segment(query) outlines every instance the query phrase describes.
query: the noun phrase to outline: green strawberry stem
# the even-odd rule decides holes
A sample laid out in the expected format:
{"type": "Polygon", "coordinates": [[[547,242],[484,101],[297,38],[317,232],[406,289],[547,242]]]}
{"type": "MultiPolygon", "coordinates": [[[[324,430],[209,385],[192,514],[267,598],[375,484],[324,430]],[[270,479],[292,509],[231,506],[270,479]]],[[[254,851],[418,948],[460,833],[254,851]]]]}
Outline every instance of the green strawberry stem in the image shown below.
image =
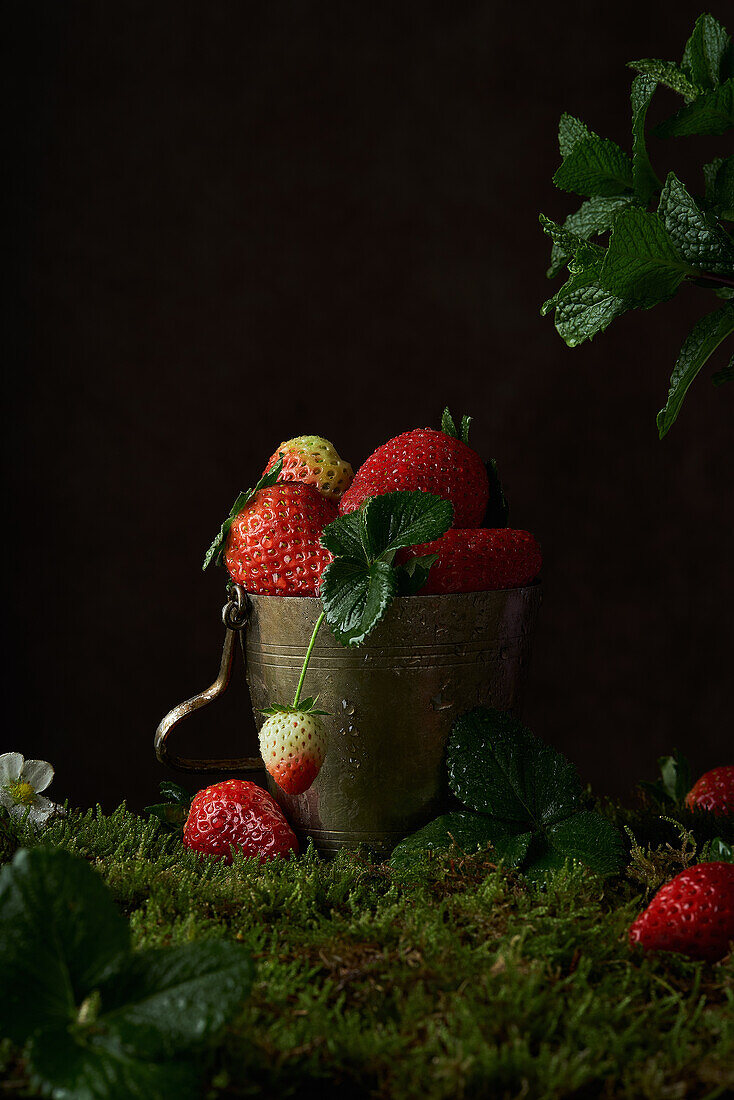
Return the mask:
{"type": "Polygon", "coordinates": [[[306,653],[303,666],[293,702],[293,707],[297,708],[299,704],[302,689],[314,645],[320,628],[325,617],[325,612],[323,610],[317,620],[306,653]]]}

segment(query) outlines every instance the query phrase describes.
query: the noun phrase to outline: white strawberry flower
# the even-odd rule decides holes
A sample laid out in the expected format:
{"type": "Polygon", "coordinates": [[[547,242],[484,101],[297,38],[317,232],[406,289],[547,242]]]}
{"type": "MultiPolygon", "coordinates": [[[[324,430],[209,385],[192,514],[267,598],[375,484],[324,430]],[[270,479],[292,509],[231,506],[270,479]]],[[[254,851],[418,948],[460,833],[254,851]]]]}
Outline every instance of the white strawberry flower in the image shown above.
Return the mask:
{"type": "Polygon", "coordinates": [[[23,818],[35,824],[43,824],[54,812],[57,808],[55,804],[41,793],[49,787],[54,775],[54,770],[49,762],[38,760],[25,760],[21,754],[16,752],[0,753],[0,803],[12,817],[23,818]]]}

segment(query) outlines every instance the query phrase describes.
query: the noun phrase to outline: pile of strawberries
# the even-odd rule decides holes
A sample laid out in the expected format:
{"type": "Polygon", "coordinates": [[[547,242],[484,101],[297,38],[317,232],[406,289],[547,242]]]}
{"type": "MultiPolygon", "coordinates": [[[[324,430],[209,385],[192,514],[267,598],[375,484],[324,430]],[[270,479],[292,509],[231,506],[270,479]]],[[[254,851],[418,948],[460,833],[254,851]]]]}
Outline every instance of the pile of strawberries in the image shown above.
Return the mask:
{"type": "Polygon", "coordinates": [[[439,555],[420,594],[454,593],[520,587],[534,581],[541,568],[540,547],[529,532],[482,525],[490,502],[490,481],[484,462],[467,443],[468,421],[462,439],[448,431],[426,428],[405,432],[377,448],[354,474],[328,441],[316,436],[300,436],[282,443],[265,467],[265,474],[281,459],[283,464],[277,484],[259,489],[233,521],[225,550],[225,561],[232,579],[251,593],[266,595],[317,596],[321,575],[332,557],[319,541],[324,527],[338,517],[358,509],[368,498],[396,491],[425,491],[451,502],[454,512],[453,527],[438,540],[401,551],[401,561],[431,553],[439,555]]]}

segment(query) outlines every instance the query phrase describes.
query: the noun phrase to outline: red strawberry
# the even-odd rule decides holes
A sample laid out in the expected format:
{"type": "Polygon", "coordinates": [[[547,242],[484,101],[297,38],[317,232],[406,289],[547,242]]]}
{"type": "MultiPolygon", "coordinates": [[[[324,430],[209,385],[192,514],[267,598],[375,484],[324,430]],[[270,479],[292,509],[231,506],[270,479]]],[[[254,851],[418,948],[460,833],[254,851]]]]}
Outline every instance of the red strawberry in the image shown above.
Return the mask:
{"type": "Polygon", "coordinates": [[[260,751],[267,770],[283,790],[290,794],[299,794],[311,787],[322,765],[326,749],[326,734],[323,724],[313,711],[290,707],[274,708],[266,712],[269,716],[259,732],[260,751]]]}
{"type": "Polygon", "coordinates": [[[730,942],[734,937],[734,864],[722,862],[711,862],[696,865],[681,872],[659,890],[648,906],[633,923],[629,932],[630,942],[652,951],[676,951],[692,958],[715,962],[728,953],[730,942]]]}
{"type": "Polygon", "coordinates": [[[326,498],[336,503],[352,482],[353,472],[350,464],[342,460],[332,444],[321,436],[298,436],[282,443],[270,459],[263,473],[266,474],[280,458],[283,462],[279,481],[293,481],[311,484],[326,498]]]}
{"type": "Polygon", "coordinates": [[[482,591],[521,587],[531,582],[539,573],[542,562],[540,547],[532,535],[526,531],[505,528],[493,529],[464,529],[452,528],[437,540],[400,551],[399,561],[404,562],[410,558],[430,554],[438,554],[438,559],[431,568],[428,581],[419,594],[432,594],[482,591]]]}
{"type": "Polygon", "coordinates": [[[486,469],[479,455],[465,441],[468,428],[468,417],[463,440],[431,428],[418,429],[403,433],[379,447],[359,468],[350,487],[341,498],[339,509],[341,515],[356,510],[367,497],[398,491],[426,491],[450,501],[454,509],[454,526],[462,528],[478,527],[484,517],[489,495],[489,481],[486,469]]]}
{"type": "Polygon", "coordinates": [[[734,765],[714,768],[700,777],[686,796],[685,803],[689,809],[704,809],[720,816],[734,814],[734,765]]]}
{"type": "Polygon", "coordinates": [[[232,862],[231,846],[240,847],[246,856],[258,856],[262,862],[279,855],[284,856],[291,852],[298,853],[298,842],[282,812],[272,797],[254,783],[233,778],[201,790],[194,796],[184,829],[183,842],[185,846],[201,854],[221,858],[228,863],[232,862]]]}
{"type": "Polygon", "coordinates": [[[338,516],[335,506],[319,494],[312,486],[294,482],[274,484],[258,491],[233,522],[227,539],[225,561],[232,579],[248,591],[256,594],[313,596],[317,594],[322,572],[332,555],[319,543],[321,531],[338,516]]]}

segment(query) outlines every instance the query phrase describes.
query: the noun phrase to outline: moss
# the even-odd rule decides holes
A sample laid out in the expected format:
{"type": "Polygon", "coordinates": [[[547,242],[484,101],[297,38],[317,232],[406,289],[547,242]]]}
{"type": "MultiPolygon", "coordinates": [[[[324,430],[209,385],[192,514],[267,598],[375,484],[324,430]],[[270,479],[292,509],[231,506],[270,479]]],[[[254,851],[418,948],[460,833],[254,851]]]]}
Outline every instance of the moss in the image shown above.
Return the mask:
{"type": "MultiPolygon", "coordinates": [[[[92,861],[108,883],[120,907],[130,918],[135,944],[141,947],[219,936],[243,943],[257,960],[258,976],[252,994],[211,1053],[206,1094],[212,1097],[310,1095],[397,1098],[419,1096],[428,1100],[481,1097],[662,1098],[724,1096],[734,1089],[734,990],[732,962],[711,966],[675,956],[648,957],[628,949],[627,927],[644,902],[644,887],[629,874],[605,882],[581,869],[561,871],[541,890],[497,866],[489,852],[472,857],[427,857],[409,869],[395,869],[352,852],[325,863],[311,849],[298,859],[261,865],[237,857],[231,867],[203,861],[183,849],[178,838],[121,808],[107,816],[96,810],[55,821],[38,839],[26,834],[22,842],[60,845],[92,861]]],[[[607,812],[629,826],[649,859],[656,860],[657,833],[644,819],[608,806],[607,812]]],[[[22,1095],[22,1062],[11,1048],[0,1046],[0,1065],[14,1082],[14,1095],[22,1095]]],[[[679,831],[666,824],[660,849],[669,844],[688,856],[679,831]]]]}

